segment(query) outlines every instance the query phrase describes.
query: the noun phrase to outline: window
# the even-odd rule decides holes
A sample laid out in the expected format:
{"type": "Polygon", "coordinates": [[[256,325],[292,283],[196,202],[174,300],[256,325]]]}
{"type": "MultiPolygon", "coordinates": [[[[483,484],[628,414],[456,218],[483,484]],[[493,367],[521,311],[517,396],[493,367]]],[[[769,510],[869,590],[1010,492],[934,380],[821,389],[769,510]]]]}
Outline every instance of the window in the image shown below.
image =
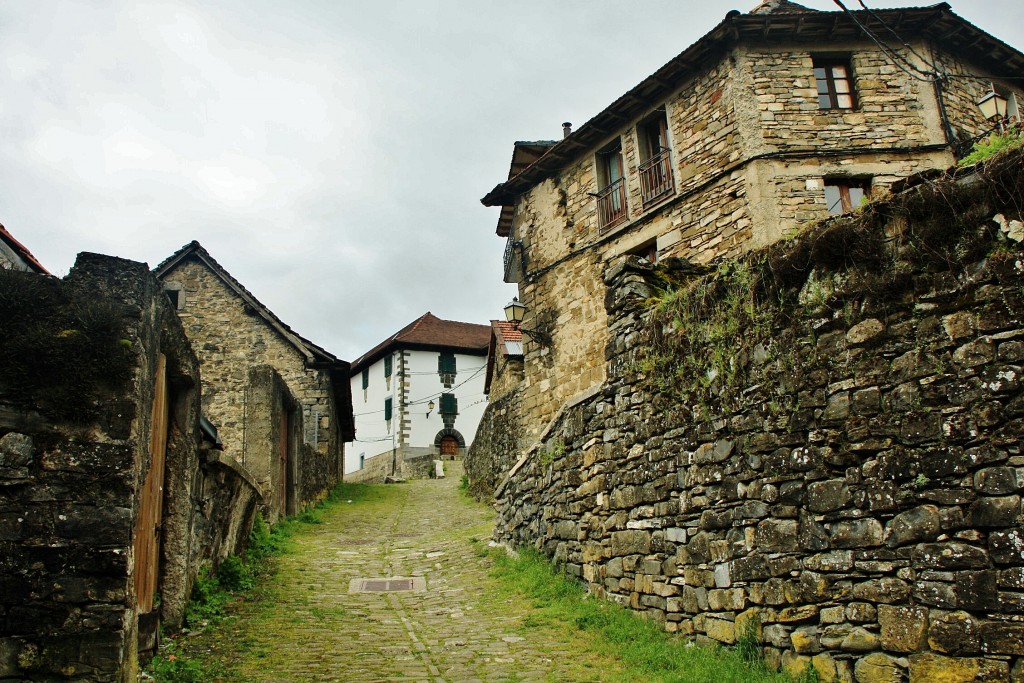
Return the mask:
{"type": "Polygon", "coordinates": [[[384,377],[391,377],[393,370],[393,357],[390,355],[384,357],[384,377]]]}
{"type": "Polygon", "coordinates": [[[171,282],[164,283],[164,290],[168,298],[176,310],[181,310],[184,302],[184,296],[182,296],[181,287],[181,283],[171,282]]]}
{"type": "Polygon", "coordinates": [[[641,123],[637,130],[641,163],[638,169],[643,207],[647,208],[670,196],[674,190],[670,156],[668,144],[668,134],[666,112],[662,109],[641,123]]]}
{"type": "Polygon", "coordinates": [[[864,180],[838,179],[825,179],[825,196],[829,214],[836,215],[850,212],[859,207],[865,198],[870,195],[870,186],[868,181],[864,180]]]}
{"type": "Polygon", "coordinates": [[[597,173],[599,188],[597,195],[599,231],[604,232],[625,221],[627,215],[626,188],[620,140],[617,141],[597,154],[597,173]]]}
{"type": "Polygon", "coordinates": [[[393,406],[392,397],[385,398],[384,407],[384,416],[386,423],[387,430],[389,433],[391,429],[391,425],[393,414],[393,406]]]}
{"type": "Polygon", "coordinates": [[[361,374],[362,388],[365,392],[368,388],[369,382],[369,367],[363,369],[361,374]]]}
{"type": "Polygon", "coordinates": [[[441,381],[446,387],[450,387],[454,382],[456,375],[456,361],[455,354],[451,352],[443,352],[439,354],[438,363],[438,371],[441,381]]]}
{"type": "Polygon", "coordinates": [[[852,85],[852,78],[848,60],[836,59],[821,59],[815,58],[813,62],[817,88],[819,109],[825,110],[832,109],[855,109],[855,100],[852,85]]]}
{"type": "Polygon", "coordinates": [[[443,415],[454,415],[458,413],[457,403],[457,399],[455,395],[451,393],[443,393],[440,397],[440,405],[439,412],[443,415]]]}
{"type": "Polygon", "coordinates": [[[657,262],[657,240],[652,240],[629,251],[628,254],[641,257],[650,263],[653,264],[657,262]]]}
{"type": "Polygon", "coordinates": [[[360,470],[365,468],[365,453],[359,455],[359,468],[360,470]]]}

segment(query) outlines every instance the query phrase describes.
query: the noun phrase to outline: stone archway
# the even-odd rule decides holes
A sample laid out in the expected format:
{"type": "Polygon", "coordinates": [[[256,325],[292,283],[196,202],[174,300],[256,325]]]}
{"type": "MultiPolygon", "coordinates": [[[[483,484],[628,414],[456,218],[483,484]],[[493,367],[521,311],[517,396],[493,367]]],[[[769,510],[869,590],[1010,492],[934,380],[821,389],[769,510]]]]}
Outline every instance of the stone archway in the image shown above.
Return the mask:
{"type": "Polygon", "coordinates": [[[434,440],[435,453],[442,459],[453,459],[464,453],[465,449],[465,440],[461,433],[452,428],[445,428],[438,432],[434,440]]]}

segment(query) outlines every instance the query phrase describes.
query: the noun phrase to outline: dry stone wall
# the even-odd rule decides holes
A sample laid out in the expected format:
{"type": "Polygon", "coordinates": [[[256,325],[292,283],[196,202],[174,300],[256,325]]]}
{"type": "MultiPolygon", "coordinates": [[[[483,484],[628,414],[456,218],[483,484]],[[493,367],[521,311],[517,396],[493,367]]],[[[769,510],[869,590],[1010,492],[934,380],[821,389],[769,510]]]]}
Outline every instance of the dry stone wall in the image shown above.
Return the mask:
{"type": "MultiPolygon", "coordinates": [[[[781,268],[779,296],[787,302],[770,333],[757,346],[736,338],[725,350],[737,371],[731,387],[697,373],[675,385],[643,362],[651,353],[652,312],[640,303],[654,292],[651,268],[636,260],[618,261],[606,272],[609,331],[607,381],[595,396],[563,410],[543,443],[528,450],[497,488],[498,539],[513,546],[535,545],[585,581],[592,593],[628,606],[701,643],[733,644],[745,636],[757,639],[769,664],[800,672],[812,663],[825,681],[1019,681],[1024,674],[1024,537],[1022,522],[1024,407],[1021,390],[1024,355],[1024,259],[1019,244],[1000,235],[1019,231],[1020,159],[1008,174],[1012,192],[978,198],[952,181],[942,188],[955,206],[932,210],[912,191],[900,200],[917,209],[874,208],[869,217],[891,216],[872,228],[887,236],[891,259],[863,270],[835,266],[851,262],[865,241],[881,244],[863,224],[838,222],[809,241],[784,247],[818,256],[815,273],[781,268]]],[[[772,259],[771,250],[750,256],[749,265],[772,259]]]]}

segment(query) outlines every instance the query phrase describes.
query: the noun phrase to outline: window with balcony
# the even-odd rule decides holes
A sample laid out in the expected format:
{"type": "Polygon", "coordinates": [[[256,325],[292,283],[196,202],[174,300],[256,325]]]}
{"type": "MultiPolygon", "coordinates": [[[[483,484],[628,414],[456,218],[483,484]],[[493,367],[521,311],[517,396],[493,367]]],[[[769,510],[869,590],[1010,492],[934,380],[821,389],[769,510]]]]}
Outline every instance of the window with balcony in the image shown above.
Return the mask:
{"type": "Polygon", "coordinates": [[[870,194],[870,182],[866,180],[844,179],[825,179],[825,196],[829,214],[836,215],[850,212],[859,207],[870,194]]]}
{"type": "Polygon", "coordinates": [[[665,110],[660,110],[637,126],[640,159],[639,176],[642,204],[645,209],[672,195],[674,188],[668,137],[667,119],[665,110]]]}
{"type": "Polygon", "coordinates": [[[814,73],[817,87],[819,109],[825,110],[840,109],[853,109],[857,106],[853,86],[852,73],[848,59],[824,58],[813,58],[814,73]]]}
{"type": "Polygon", "coordinates": [[[614,143],[597,154],[597,173],[599,188],[597,195],[598,218],[599,230],[605,232],[625,221],[627,217],[626,185],[625,181],[621,142],[617,139],[614,143]]]}

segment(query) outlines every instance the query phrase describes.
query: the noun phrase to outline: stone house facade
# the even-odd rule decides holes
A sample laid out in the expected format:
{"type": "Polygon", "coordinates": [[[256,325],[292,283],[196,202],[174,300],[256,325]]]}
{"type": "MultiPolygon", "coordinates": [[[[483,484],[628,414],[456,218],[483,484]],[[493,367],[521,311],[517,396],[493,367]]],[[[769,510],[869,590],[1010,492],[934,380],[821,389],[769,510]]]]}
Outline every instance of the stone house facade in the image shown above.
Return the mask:
{"type": "Polygon", "coordinates": [[[430,475],[434,459],[462,457],[470,445],[486,405],[484,387],[490,330],[488,326],[441,319],[427,312],[353,362],[350,377],[358,439],[349,445],[345,471],[346,479],[352,481],[381,481],[388,476],[415,477],[430,475]]]}
{"type": "Polygon", "coordinates": [[[0,680],[13,681],[135,682],[140,658],[155,648],[160,627],[178,629],[199,566],[241,551],[248,537],[259,494],[245,468],[221,455],[205,451],[201,434],[199,365],[174,311],[146,264],[84,252],[64,281],[32,273],[7,273],[0,289],[5,342],[0,359],[0,680]]]}
{"type": "Polygon", "coordinates": [[[704,263],[766,245],[830,215],[855,209],[863,199],[883,193],[893,182],[924,170],[949,168],[975,137],[992,129],[975,104],[991,87],[1010,97],[1012,111],[1021,95],[1018,81],[1008,79],[1024,67],[1023,54],[953,14],[947,2],[929,7],[843,13],[810,10],[787,0],[770,0],[749,13],[730,12],[718,26],[581,127],[556,142],[517,142],[508,179],[482,198],[484,205],[502,207],[496,233],[506,238],[505,281],[519,283],[519,299],[529,307],[523,329],[540,329],[552,338],[548,345],[526,339],[526,368],[522,397],[527,439],[536,439],[558,410],[604,383],[608,331],[603,274],[607,262],[628,253],[652,260],[677,257],[704,263]]]}
{"type": "Polygon", "coordinates": [[[215,424],[223,443],[224,453],[244,465],[259,484],[269,518],[291,514],[323,496],[341,478],[345,442],[354,437],[347,363],[294,332],[227,272],[198,242],[192,241],[154,269],[175,307],[202,367],[204,414],[215,424]]]}

